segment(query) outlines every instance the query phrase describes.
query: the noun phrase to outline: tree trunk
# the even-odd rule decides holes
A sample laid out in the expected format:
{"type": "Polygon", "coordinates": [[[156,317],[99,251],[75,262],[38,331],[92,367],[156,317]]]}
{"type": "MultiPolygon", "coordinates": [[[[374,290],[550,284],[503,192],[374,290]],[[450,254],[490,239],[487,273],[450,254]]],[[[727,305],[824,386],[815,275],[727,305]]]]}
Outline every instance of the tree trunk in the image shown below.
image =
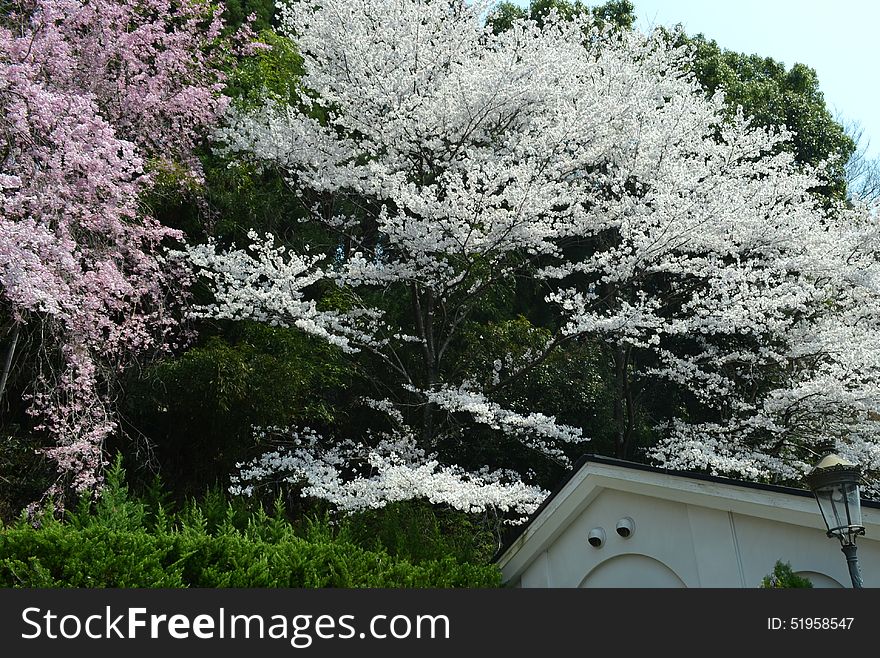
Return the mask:
{"type": "Polygon", "coordinates": [[[0,401],[4,397],[5,390],[15,353],[20,332],[20,324],[16,322],[13,332],[11,342],[7,351],[2,373],[0,376],[0,401]]]}
{"type": "MultiPolygon", "coordinates": [[[[413,284],[411,289],[413,313],[419,337],[422,343],[422,352],[424,369],[423,378],[425,389],[432,390],[437,382],[439,373],[434,338],[434,311],[433,296],[430,290],[420,292],[416,284],[413,284]]],[[[426,401],[423,411],[422,432],[422,438],[425,445],[432,445],[434,437],[434,404],[426,401]]]]}
{"type": "Polygon", "coordinates": [[[616,432],[615,441],[615,456],[620,459],[628,459],[631,455],[631,446],[635,425],[635,404],[629,374],[629,367],[631,352],[631,347],[620,346],[614,350],[613,357],[615,369],[615,386],[614,419],[616,432]]]}

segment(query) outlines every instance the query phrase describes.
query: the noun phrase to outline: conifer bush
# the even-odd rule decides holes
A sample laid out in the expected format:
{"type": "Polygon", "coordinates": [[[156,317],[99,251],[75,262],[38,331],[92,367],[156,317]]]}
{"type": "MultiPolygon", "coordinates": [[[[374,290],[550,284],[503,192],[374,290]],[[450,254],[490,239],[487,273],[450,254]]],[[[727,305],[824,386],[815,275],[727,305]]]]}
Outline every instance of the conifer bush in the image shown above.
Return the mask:
{"type": "Polygon", "coordinates": [[[222,497],[210,496],[200,503],[190,502],[178,512],[169,511],[160,502],[153,505],[132,496],[124,483],[124,473],[119,462],[109,473],[107,490],[95,506],[85,501],[76,509],[66,511],[61,521],[49,510],[35,516],[24,515],[15,523],[0,530],[0,586],[39,588],[72,587],[174,588],[189,587],[225,588],[282,587],[402,588],[491,587],[500,585],[500,572],[492,565],[461,562],[449,554],[415,562],[390,554],[378,545],[370,551],[353,542],[325,519],[312,519],[299,529],[287,519],[280,501],[270,513],[261,507],[246,513],[222,497]]]}

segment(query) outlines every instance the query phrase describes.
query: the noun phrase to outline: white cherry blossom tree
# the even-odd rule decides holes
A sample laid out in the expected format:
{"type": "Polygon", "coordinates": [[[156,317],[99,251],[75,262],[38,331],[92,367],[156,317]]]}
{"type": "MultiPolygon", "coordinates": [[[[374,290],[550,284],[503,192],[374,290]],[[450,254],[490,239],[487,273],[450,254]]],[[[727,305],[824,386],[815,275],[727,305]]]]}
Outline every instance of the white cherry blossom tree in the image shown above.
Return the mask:
{"type": "Polygon", "coordinates": [[[566,21],[550,14],[541,25],[522,20],[497,36],[484,26],[488,3],[416,0],[304,0],[280,6],[284,33],[296,42],[305,62],[301,105],[294,107],[268,102],[258,111],[231,111],[218,137],[228,155],[283,170],[312,222],[339,236],[335,254],[292,253],[268,236],[255,236],[248,250],[221,251],[213,244],[189,248],[190,258],[214,285],[216,301],[198,312],[209,317],[254,319],[292,327],[326,338],[373,369],[383,394],[368,403],[390,420],[360,437],[321,437],[309,429],[285,429],[291,444],[243,466],[234,487],[247,493],[260,480],[281,477],[348,510],[409,497],[424,497],[467,510],[491,506],[522,515],[536,508],[544,492],[496,462],[476,471],[457,467],[447,437],[467,441],[478,424],[564,465],[596,428],[567,426],[537,409],[506,408],[497,401],[505,389],[567,345],[589,340],[604,345],[614,364],[618,455],[631,456],[635,391],[647,381],[659,380],[686,393],[691,405],[663,423],[653,457],[663,465],[777,480],[803,473],[811,445],[831,433],[842,438],[847,451],[870,467],[878,468],[878,235],[870,211],[822,206],[809,192],[821,183],[822,171],[804,170],[776,146],[790,135],[752,126],[745,116],[725,123],[721,95],[707,99],[682,66],[688,54],[657,35],[600,33],[584,19],[566,21]],[[497,288],[521,277],[539,281],[556,313],[543,348],[497,363],[486,377],[463,377],[449,363],[461,331],[497,288]],[[316,284],[333,285],[348,302],[331,307],[317,303],[316,284]],[[389,298],[404,299],[409,312],[390,312],[389,298]]]}

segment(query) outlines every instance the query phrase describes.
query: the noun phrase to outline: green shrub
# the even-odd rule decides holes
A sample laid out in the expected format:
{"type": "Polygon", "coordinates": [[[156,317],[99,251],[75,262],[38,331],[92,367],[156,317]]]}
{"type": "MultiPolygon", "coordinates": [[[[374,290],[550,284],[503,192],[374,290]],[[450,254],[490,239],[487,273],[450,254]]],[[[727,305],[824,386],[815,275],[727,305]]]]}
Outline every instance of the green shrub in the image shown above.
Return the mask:
{"type": "Polygon", "coordinates": [[[364,548],[386,551],[392,555],[415,563],[451,556],[462,562],[488,563],[497,549],[497,534],[501,531],[489,521],[451,509],[438,508],[425,501],[404,501],[390,504],[380,509],[363,511],[343,518],[338,525],[338,535],[364,548]]]}
{"type": "Polygon", "coordinates": [[[390,554],[378,546],[371,551],[357,545],[323,520],[311,520],[303,537],[285,517],[283,505],[277,503],[271,514],[261,508],[247,513],[214,493],[203,503],[189,503],[177,514],[159,506],[155,509],[142,500],[130,499],[119,462],[108,474],[108,487],[98,504],[83,503],[63,521],[56,519],[51,509],[34,518],[22,517],[14,524],[0,530],[0,587],[128,587],[153,588],[200,587],[222,588],[285,587],[399,588],[492,587],[500,585],[500,573],[494,565],[464,563],[447,554],[415,563],[390,554]]]}
{"type": "Polygon", "coordinates": [[[812,588],[813,586],[810,580],[794,573],[789,563],[783,563],[777,560],[772,573],[764,577],[761,584],[761,588],[812,588]]]}

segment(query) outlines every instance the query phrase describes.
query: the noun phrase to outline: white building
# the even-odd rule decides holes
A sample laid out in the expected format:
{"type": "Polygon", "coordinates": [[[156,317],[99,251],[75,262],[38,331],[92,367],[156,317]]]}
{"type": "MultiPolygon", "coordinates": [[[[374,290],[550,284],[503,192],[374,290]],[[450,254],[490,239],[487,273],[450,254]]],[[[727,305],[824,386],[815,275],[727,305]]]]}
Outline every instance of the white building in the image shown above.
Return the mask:
{"type": "MultiPolygon", "coordinates": [[[[497,559],[506,583],[518,587],[701,587],[748,588],[760,586],[763,577],[772,572],[776,561],[789,562],[795,572],[810,579],[815,587],[852,587],[846,561],[837,540],[828,538],[815,498],[807,491],[684,472],[676,472],[603,457],[587,456],[575,468],[572,475],[510,540],[497,559]]],[[[880,587],[880,502],[861,501],[866,535],[856,541],[864,587],[880,587]]]]}

